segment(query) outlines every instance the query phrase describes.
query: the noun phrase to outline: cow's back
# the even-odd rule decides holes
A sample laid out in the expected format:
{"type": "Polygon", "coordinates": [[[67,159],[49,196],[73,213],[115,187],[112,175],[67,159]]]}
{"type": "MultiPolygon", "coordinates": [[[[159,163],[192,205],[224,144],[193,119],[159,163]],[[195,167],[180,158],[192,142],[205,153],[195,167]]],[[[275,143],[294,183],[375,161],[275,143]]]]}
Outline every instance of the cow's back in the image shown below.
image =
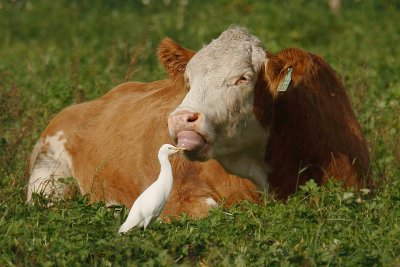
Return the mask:
{"type": "Polygon", "coordinates": [[[370,181],[368,176],[370,165],[369,152],[360,126],[354,113],[341,80],[336,73],[325,60],[318,56],[299,49],[289,48],[271,57],[268,63],[267,76],[269,91],[274,98],[274,118],[271,124],[271,133],[267,147],[266,160],[270,165],[272,170],[268,179],[271,188],[281,197],[286,197],[296,191],[298,186],[304,184],[308,179],[313,179],[319,184],[323,184],[333,177],[348,187],[361,188],[369,185],[370,181]],[[277,89],[282,77],[278,75],[286,72],[289,65],[294,70],[288,90],[280,93],[277,89]]]}
{"type": "Polygon", "coordinates": [[[123,203],[130,206],[133,199],[153,182],[158,177],[159,167],[157,157],[157,151],[162,144],[169,142],[165,127],[166,117],[178,97],[172,97],[173,91],[166,80],[147,84],[133,83],[128,83],[117,87],[101,98],[95,101],[87,103],[82,110],[75,111],[86,113],[86,120],[80,121],[80,129],[76,130],[68,147],[73,159],[73,173],[78,181],[81,191],[85,194],[90,193],[93,200],[103,200],[107,203],[123,203]]]}

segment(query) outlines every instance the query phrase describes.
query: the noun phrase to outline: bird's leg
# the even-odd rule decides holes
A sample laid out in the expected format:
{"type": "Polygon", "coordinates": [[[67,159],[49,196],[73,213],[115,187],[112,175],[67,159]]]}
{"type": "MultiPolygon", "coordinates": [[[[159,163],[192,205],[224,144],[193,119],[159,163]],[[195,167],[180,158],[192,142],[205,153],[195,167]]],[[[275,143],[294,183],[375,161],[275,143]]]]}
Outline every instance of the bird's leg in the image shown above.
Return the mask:
{"type": "Polygon", "coordinates": [[[144,229],[145,231],[147,227],[150,223],[152,219],[152,217],[150,216],[146,218],[145,217],[143,224],[144,229]]]}

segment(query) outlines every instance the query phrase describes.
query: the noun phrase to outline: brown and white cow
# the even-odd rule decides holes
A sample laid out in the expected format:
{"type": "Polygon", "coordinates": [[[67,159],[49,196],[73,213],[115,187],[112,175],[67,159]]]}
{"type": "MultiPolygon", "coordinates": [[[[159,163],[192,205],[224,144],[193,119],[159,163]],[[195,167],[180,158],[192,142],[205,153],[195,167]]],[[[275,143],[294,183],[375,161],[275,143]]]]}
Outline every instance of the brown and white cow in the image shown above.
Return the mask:
{"type": "Polygon", "coordinates": [[[224,203],[229,205],[243,199],[257,201],[259,196],[256,191],[268,190],[283,198],[294,192],[299,185],[312,178],[320,185],[332,177],[343,182],[345,186],[359,187],[366,185],[369,166],[369,156],[367,146],[342,84],[332,68],[320,57],[298,49],[287,49],[275,55],[265,51],[259,40],[242,28],[232,27],[224,32],[216,39],[196,53],[180,46],[170,39],[162,40],[159,50],[159,57],[171,79],[149,83],[128,83],[118,86],[99,99],[67,108],[55,117],[43,133],[32,154],[30,182],[28,188],[28,202],[34,192],[42,192],[47,196],[61,197],[69,192],[69,185],[57,182],[60,177],[74,176],[81,194],[89,194],[92,200],[104,200],[107,204],[120,203],[130,206],[134,200],[157,176],[159,168],[156,156],[158,148],[171,139],[180,146],[187,147],[186,158],[172,157],[174,177],[174,188],[164,214],[179,215],[182,211],[194,217],[205,216],[211,207],[224,203]],[[287,87],[282,84],[286,76],[287,87]]]}
{"type": "MultiPolygon", "coordinates": [[[[134,201],[158,176],[160,168],[157,156],[158,149],[164,143],[169,143],[167,120],[169,114],[179,103],[187,92],[182,88],[177,88],[168,79],[149,83],[130,82],[118,86],[102,97],[93,101],[72,106],[65,109],[54,118],[42,134],[31,155],[31,171],[26,200],[30,201],[34,192],[53,198],[69,197],[78,188],[81,194],[88,194],[92,201],[104,201],[107,205],[123,204],[130,208],[134,201]],[[61,177],[74,177],[76,184],[61,182],[61,177]]],[[[250,181],[226,173],[215,160],[204,163],[189,161],[180,156],[172,156],[171,161],[173,167],[174,185],[170,199],[163,214],[176,215],[184,212],[193,217],[201,217],[207,214],[209,209],[223,203],[230,205],[242,199],[257,201],[258,195],[255,191],[255,187],[250,181]]]]}

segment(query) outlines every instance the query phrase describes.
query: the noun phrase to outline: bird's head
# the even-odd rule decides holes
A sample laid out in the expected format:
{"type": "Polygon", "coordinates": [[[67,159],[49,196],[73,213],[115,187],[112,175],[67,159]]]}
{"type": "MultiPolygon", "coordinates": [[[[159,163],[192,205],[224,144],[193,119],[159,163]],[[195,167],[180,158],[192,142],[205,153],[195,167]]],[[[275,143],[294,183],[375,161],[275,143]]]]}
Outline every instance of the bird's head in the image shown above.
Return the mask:
{"type": "Polygon", "coordinates": [[[184,148],[179,148],[169,144],[165,144],[163,145],[162,145],[159,152],[161,153],[159,154],[164,154],[171,155],[180,151],[182,151],[186,149],[184,148]]]}

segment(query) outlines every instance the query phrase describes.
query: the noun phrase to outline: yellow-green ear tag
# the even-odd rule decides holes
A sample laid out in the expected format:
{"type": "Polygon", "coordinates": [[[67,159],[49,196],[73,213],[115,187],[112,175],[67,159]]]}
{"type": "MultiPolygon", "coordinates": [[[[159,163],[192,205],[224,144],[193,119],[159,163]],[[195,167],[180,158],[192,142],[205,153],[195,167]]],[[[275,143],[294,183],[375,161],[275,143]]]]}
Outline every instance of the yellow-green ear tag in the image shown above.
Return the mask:
{"type": "Polygon", "coordinates": [[[291,81],[291,75],[293,70],[294,69],[290,67],[289,66],[288,71],[286,75],[282,81],[279,85],[277,91],[283,92],[286,91],[291,81]]]}

